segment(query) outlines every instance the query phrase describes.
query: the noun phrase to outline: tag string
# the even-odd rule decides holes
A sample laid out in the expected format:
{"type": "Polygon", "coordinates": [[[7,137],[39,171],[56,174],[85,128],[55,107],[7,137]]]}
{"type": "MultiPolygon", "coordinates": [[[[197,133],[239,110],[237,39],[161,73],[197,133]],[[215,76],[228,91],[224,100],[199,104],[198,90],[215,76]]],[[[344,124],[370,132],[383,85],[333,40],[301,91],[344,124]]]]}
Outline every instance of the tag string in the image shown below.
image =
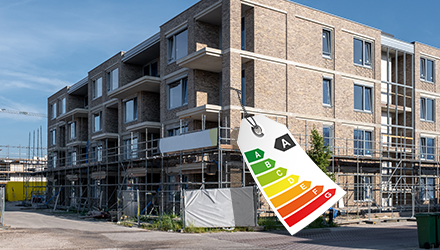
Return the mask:
{"type": "Polygon", "coordinates": [[[242,92],[242,91],[238,89],[231,87],[230,88],[230,89],[235,90],[237,93],[238,98],[241,106],[244,113],[244,117],[249,123],[250,124],[255,135],[260,136],[260,137],[264,135],[261,128],[256,122],[252,116],[248,114],[242,101],[242,96],[241,98],[242,92]]]}

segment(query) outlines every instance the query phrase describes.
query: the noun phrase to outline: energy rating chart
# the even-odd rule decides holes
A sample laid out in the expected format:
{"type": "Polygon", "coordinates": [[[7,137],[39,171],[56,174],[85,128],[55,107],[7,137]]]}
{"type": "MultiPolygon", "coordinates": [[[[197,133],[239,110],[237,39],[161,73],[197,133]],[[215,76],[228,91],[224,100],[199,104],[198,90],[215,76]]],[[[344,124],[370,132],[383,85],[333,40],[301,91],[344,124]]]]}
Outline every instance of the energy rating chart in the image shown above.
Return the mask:
{"type": "Polygon", "coordinates": [[[242,119],[238,140],[237,142],[249,169],[255,181],[259,187],[267,201],[285,227],[292,235],[300,230],[309,224],[346,194],[345,192],[321,171],[313,162],[302,149],[285,126],[269,119],[270,118],[260,115],[254,117],[255,122],[263,129],[263,136],[259,136],[253,132],[251,126],[246,119],[242,119]]]}

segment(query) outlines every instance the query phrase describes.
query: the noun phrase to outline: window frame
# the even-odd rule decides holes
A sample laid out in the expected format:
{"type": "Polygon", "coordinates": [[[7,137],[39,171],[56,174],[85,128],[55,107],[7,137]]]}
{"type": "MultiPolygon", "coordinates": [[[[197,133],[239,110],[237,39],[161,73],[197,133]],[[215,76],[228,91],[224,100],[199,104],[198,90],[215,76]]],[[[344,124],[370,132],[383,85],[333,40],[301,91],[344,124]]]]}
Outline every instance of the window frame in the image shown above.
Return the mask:
{"type": "Polygon", "coordinates": [[[51,104],[51,109],[50,107],[51,111],[50,109],[51,113],[51,119],[55,119],[57,116],[57,102],[55,102],[51,104]]]}
{"type": "Polygon", "coordinates": [[[423,200],[427,201],[428,200],[434,200],[435,198],[435,178],[433,177],[420,177],[420,199],[423,200]],[[428,180],[432,180],[432,184],[430,184],[428,180]]]}
{"type": "Polygon", "coordinates": [[[119,70],[120,69],[116,68],[115,69],[108,71],[106,75],[106,88],[108,93],[113,91],[119,88],[119,70]],[[114,79],[116,78],[116,80],[114,79]],[[115,85],[116,83],[116,87],[115,85]],[[116,77],[115,76],[116,74],[116,77]]]}
{"type": "Polygon", "coordinates": [[[370,86],[362,85],[363,84],[354,83],[353,92],[353,101],[354,106],[353,106],[355,111],[360,112],[373,113],[374,108],[373,105],[373,98],[374,94],[373,93],[374,87],[370,86]],[[357,98],[356,99],[355,92],[355,87],[357,86],[362,88],[362,109],[359,109],[355,107],[357,98]],[[368,89],[370,90],[370,94],[369,98],[370,102],[370,110],[366,109],[365,108],[365,94],[366,89],[368,89]]]}
{"type": "Polygon", "coordinates": [[[332,151],[333,145],[333,126],[331,125],[325,125],[324,123],[323,128],[323,132],[324,146],[328,146],[332,151]],[[328,129],[329,133],[328,137],[326,137],[324,130],[327,129],[328,129]],[[325,141],[328,140],[328,142],[325,141]]]}
{"type": "Polygon", "coordinates": [[[63,97],[63,98],[59,100],[60,115],[64,114],[65,112],[66,114],[66,97],[63,97]]]}
{"type": "Polygon", "coordinates": [[[353,184],[354,182],[354,194],[353,198],[355,202],[359,202],[372,201],[374,196],[373,193],[374,193],[373,186],[373,176],[363,175],[356,175],[355,174],[353,184]],[[368,178],[368,184],[366,181],[368,178]],[[370,196],[367,198],[368,194],[370,196]]]}
{"type": "Polygon", "coordinates": [[[176,32],[171,35],[167,36],[167,63],[170,64],[187,55],[188,55],[188,29],[186,26],[185,28],[180,30],[176,32]],[[184,32],[186,32],[186,54],[179,57],[177,57],[178,50],[177,41],[177,37],[184,32]],[[171,40],[172,42],[169,41],[171,40]]]}
{"type": "Polygon", "coordinates": [[[154,60],[144,65],[142,69],[143,73],[142,71],[143,76],[149,76],[156,77],[160,77],[159,66],[159,62],[158,60],[154,60]],[[152,69],[153,69],[152,65],[155,64],[156,64],[157,69],[156,67],[157,74],[155,75],[152,74],[152,69]],[[147,68],[149,73],[147,75],[146,71],[146,67],[147,68]]]}
{"type": "Polygon", "coordinates": [[[324,107],[332,107],[333,99],[332,90],[333,88],[332,83],[333,79],[325,77],[324,77],[322,81],[322,91],[323,89],[322,95],[323,93],[322,99],[322,103],[324,107]],[[328,81],[328,88],[327,90],[329,103],[325,103],[324,100],[324,88],[325,90],[324,82],[327,81],[328,81]]]}
{"type": "Polygon", "coordinates": [[[183,134],[188,133],[188,126],[187,124],[185,125],[176,127],[168,129],[167,130],[167,137],[178,136],[183,134]]]}
{"type": "Polygon", "coordinates": [[[420,101],[420,120],[426,122],[431,122],[435,123],[435,99],[428,98],[428,97],[421,96],[420,101]],[[431,114],[432,120],[428,119],[428,113],[429,115],[428,108],[428,102],[431,101],[432,101],[432,105],[431,114]]]}
{"type": "Polygon", "coordinates": [[[435,60],[432,60],[425,57],[420,57],[420,80],[424,82],[435,84],[435,60]],[[428,61],[432,62],[432,81],[428,80],[428,61]]]}
{"type": "Polygon", "coordinates": [[[124,122],[127,123],[135,121],[138,119],[138,104],[137,97],[133,97],[133,98],[125,100],[124,101],[124,122]],[[132,112],[133,119],[129,120],[127,118],[128,113],[127,110],[127,105],[129,102],[133,102],[133,114],[132,112]]]}
{"type": "Polygon", "coordinates": [[[134,159],[138,158],[139,143],[138,136],[133,136],[133,138],[129,138],[124,140],[123,142],[124,146],[124,152],[123,156],[124,160],[134,159]]]}
{"type": "Polygon", "coordinates": [[[69,125],[69,140],[77,139],[76,138],[76,122],[70,122],[69,125]],[[72,129],[73,127],[73,131],[72,129]]]}
{"type": "Polygon", "coordinates": [[[56,129],[52,129],[51,131],[50,129],[50,146],[55,146],[56,144],[56,129]]]}
{"type": "Polygon", "coordinates": [[[241,50],[246,50],[246,20],[245,16],[242,16],[241,19],[241,25],[240,30],[241,32],[240,31],[241,39],[241,50]]]}
{"type": "Polygon", "coordinates": [[[102,77],[100,77],[92,81],[92,98],[93,100],[98,98],[102,96],[102,77]]]}
{"type": "Polygon", "coordinates": [[[374,143],[373,136],[373,132],[372,130],[360,129],[354,129],[354,134],[353,143],[354,141],[353,148],[353,155],[358,156],[369,156],[371,157],[373,153],[373,141],[374,143]],[[365,139],[368,133],[370,137],[370,141],[365,139]],[[359,137],[360,132],[361,134],[361,138],[357,138],[355,137],[359,137]],[[362,147],[358,146],[362,144],[362,147]]]}
{"type": "Polygon", "coordinates": [[[436,153],[435,150],[435,138],[425,136],[421,136],[420,139],[420,159],[432,161],[435,160],[436,153]],[[432,140],[432,146],[428,146],[428,140],[432,140]],[[429,150],[430,152],[427,151],[429,150]]]}
{"type": "Polygon", "coordinates": [[[170,110],[182,107],[186,105],[188,105],[188,77],[184,77],[180,79],[167,84],[167,102],[168,110],[170,110]],[[176,86],[176,87],[180,85],[181,87],[181,103],[178,105],[171,107],[171,85],[177,84],[175,83],[179,83],[176,86]]]}
{"type": "Polygon", "coordinates": [[[98,112],[93,114],[93,133],[94,133],[102,131],[103,124],[102,123],[102,111],[100,111],[98,112]],[[96,117],[99,116],[99,130],[96,130],[96,117]]]}
{"type": "Polygon", "coordinates": [[[242,65],[241,76],[241,97],[242,105],[246,106],[246,74],[245,65],[242,65]]]}
{"type": "Polygon", "coordinates": [[[323,57],[328,59],[332,59],[332,30],[324,28],[322,30],[322,39],[323,37],[322,46],[322,55],[323,57]],[[324,49],[325,42],[324,37],[324,33],[328,33],[327,41],[326,45],[327,44],[328,51],[327,53],[324,49]]]}
{"type": "Polygon", "coordinates": [[[372,69],[373,67],[373,42],[371,41],[367,41],[367,40],[355,37],[354,36],[353,45],[353,63],[358,66],[360,66],[372,69]],[[355,49],[355,41],[357,40],[362,42],[361,49],[361,51],[362,63],[356,62],[355,59],[356,52],[355,49]],[[367,63],[366,60],[367,48],[368,48],[367,44],[371,45],[370,46],[369,57],[369,61],[371,62],[367,63]]]}

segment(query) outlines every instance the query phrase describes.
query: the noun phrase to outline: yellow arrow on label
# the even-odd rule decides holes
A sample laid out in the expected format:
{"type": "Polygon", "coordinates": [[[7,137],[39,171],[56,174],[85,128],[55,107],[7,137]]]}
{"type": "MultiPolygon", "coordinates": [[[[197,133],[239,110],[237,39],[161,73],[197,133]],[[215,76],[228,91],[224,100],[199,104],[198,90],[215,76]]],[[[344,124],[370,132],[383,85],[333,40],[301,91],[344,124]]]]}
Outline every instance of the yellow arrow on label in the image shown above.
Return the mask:
{"type": "Polygon", "coordinates": [[[276,183],[264,188],[264,192],[265,191],[267,196],[270,197],[287,189],[297,184],[299,177],[300,176],[295,175],[291,175],[287,177],[276,183]]]}

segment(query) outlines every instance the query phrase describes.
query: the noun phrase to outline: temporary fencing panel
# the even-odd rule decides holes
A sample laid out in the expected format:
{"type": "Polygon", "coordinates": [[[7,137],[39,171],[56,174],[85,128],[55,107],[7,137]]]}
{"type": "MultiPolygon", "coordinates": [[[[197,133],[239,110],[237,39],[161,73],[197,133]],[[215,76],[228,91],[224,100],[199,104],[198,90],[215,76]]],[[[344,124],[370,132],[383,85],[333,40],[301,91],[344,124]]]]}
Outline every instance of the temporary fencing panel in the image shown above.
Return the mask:
{"type": "Polygon", "coordinates": [[[185,206],[184,213],[185,226],[204,227],[227,227],[250,226],[255,226],[255,221],[256,215],[255,206],[254,191],[253,187],[245,187],[242,188],[208,189],[185,191],[184,198],[184,202],[185,206]]]}
{"type": "Polygon", "coordinates": [[[4,226],[4,220],[5,204],[5,189],[4,187],[0,187],[0,226],[4,226]]]}

